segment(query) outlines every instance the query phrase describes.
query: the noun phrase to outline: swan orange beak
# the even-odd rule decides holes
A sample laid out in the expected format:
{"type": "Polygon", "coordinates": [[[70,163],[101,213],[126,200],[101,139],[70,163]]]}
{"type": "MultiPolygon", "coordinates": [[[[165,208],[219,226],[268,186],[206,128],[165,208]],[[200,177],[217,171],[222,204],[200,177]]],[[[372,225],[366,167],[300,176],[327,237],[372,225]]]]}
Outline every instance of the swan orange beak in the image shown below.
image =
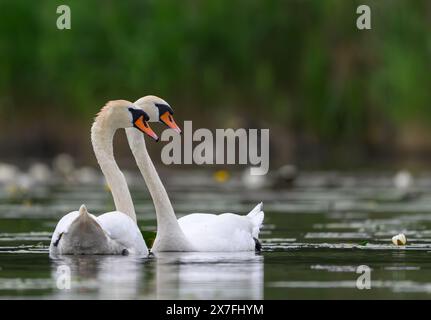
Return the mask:
{"type": "Polygon", "coordinates": [[[146,134],[155,140],[158,141],[159,139],[156,133],[151,129],[146,121],[145,122],[144,116],[140,116],[134,123],[134,126],[142,132],[146,134]]]}
{"type": "Polygon", "coordinates": [[[167,111],[161,117],[160,115],[160,120],[169,127],[179,134],[181,134],[181,130],[177,124],[175,122],[172,115],[167,111]]]}

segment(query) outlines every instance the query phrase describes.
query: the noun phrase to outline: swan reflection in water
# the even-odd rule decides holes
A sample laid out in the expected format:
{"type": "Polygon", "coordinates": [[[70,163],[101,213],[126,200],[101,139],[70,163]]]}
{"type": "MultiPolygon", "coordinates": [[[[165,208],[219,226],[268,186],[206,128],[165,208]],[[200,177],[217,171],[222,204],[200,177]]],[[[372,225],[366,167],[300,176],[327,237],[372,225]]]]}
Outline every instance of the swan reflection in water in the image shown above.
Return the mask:
{"type": "Polygon", "coordinates": [[[58,267],[66,265],[71,269],[71,289],[54,289],[54,298],[63,299],[263,299],[263,284],[264,280],[263,257],[252,252],[220,253],[190,252],[186,253],[174,252],[159,252],[156,257],[145,259],[128,256],[63,256],[52,261],[52,277],[55,284],[58,278],[58,267]]]}
{"type": "Polygon", "coordinates": [[[136,299],[141,294],[146,292],[144,275],[149,273],[145,271],[149,260],[130,256],[107,256],[85,255],[69,256],[65,255],[52,260],[52,279],[55,287],[59,281],[61,286],[64,284],[59,277],[64,278],[65,274],[60,272],[64,266],[70,267],[71,280],[70,289],[63,289],[57,287],[54,292],[54,298],[63,299],[136,299]]]}
{"type": "Polygon", "coordinates": [[[253,252],[221,253],[206,253],[202,252],[184,253],[162,252],[158,254],[156,272],[156,281],[157,287],[156,294],[158,299],[263,299],[263,282],[264,278],[263,267],[263,256],[257,255],[253,252]]]}

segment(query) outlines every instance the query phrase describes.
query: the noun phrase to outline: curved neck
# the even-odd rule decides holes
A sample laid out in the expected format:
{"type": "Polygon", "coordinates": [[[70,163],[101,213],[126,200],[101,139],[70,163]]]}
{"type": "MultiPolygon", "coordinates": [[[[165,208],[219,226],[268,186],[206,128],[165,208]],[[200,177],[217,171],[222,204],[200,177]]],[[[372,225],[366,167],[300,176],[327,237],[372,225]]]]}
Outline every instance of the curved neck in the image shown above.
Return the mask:
{"type": "Polygon", "coordinates": [[[145,181],[154,203],[157,219],[157,237],[162,238],[166,236],[170,238],[176,238],[177,242],[186,239],[179,225],[169,198],[167,193],[159,177],[147,150],[143,134],[133,128],[127,128],[126,132],[129,144],[138,166],[145,181]]]}
{"type": "Polygon", "coordinates": [[[109,117],[103,117],[99,116],[96,119],[92,127],[91,134],[93,148],[98,162],[112,194],[117,211],[124,213],[130,217],[136,222],[136,215],[131,196],[128,187],[126,179],[115,161],[113,151],[113,141],[114,135],[117,129],[110,120],[109,117]]]}

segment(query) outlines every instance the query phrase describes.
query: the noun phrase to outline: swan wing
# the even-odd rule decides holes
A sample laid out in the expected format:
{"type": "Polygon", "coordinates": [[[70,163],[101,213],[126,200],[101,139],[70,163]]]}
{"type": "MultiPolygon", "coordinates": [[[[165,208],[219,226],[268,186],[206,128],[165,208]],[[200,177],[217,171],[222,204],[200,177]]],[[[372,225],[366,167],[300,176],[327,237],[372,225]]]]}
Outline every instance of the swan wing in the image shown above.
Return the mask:
{"type": "Polygon", "coordinates": [[[259,204],[246,216],[230,213],[224,213],[219,215],[203,213],[196,213],[185,216],[178,220],[180,226],[187,238],[193,245],[197,251],[245,251],[254,250],[256,246],[255,238],[257,238],[263,221],[264,214],[262,210],[262,204],[259,204]]]}
{"type": "MultiPolygon", "coordinates": [[[[72,211],[61,218],[59,222],[58,222],[54,231],[52,235],[49,249],[50,255],[54,255],[58,253],[59,252],[57,246],[57,245],[61,238],[63,234],[68,232],[69,229],[72,224],[79,216],[79,211],[72,211]]],[[[96,216],[90,214],[94,219],[95,217],[96,216]]]]}
{"type": "Polygon", "coordinates": [[[110,212],[100,215],[96,219],[102,228],[111,239],[121,244],[126,247],[130,254],[144,255],[148,255],[148,249],[141,233],[136,223],[128,216],[122,212],[114,211],[115,212],[110,212]]]}
{"type": "Polygon", "coordinates": [[[68,231],[69,228],[73,221],[79,216],[79,212],[78,211],[74,211],[67,214],[61,218],[57,225],[51,238],[50,249],[54,247],[54,244],[58,242],[62,234],[68,231]]]}

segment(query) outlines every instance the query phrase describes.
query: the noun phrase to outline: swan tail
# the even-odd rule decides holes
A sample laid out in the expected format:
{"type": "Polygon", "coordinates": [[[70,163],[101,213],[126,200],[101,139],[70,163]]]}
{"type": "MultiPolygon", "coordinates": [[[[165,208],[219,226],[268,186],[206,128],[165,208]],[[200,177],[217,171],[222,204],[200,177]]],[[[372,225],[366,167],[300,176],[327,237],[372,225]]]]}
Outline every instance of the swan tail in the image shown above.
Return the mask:
{"type": "Polygon", "coordinates": [[[261,201],[254,209],[250,211],[250,213],[246,216],[251,220],[253,227],[252,232],[252,236],[257,239],[260,231],[260,229],[263,223],[264,217],[263,204],[261,201]]]}
{"type": "Polygon", "coordinates": [[[86,204],[82,204],[80,207],[79,212],[79,218],[86,220],[87,219],[91,218],[85,205],[86,204]]]}

